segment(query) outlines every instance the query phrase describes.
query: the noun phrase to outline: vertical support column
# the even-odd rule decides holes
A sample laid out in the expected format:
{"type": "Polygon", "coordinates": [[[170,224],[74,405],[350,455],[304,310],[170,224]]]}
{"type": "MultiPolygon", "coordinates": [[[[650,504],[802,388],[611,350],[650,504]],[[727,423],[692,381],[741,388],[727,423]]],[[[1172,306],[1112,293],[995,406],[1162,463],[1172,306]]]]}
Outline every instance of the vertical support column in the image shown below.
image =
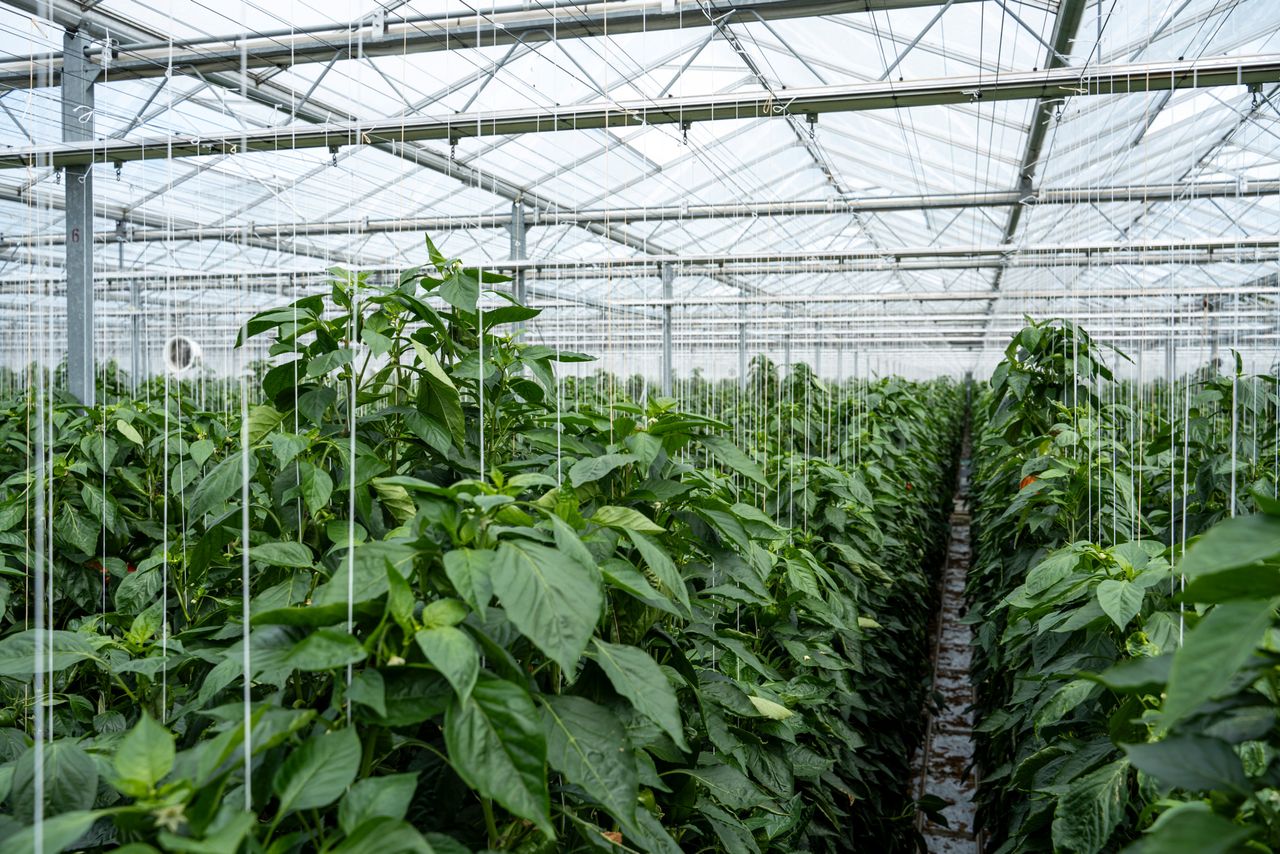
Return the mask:
{"type": "Polygon", "coordinates": [[[1171,385],[1176,377],[1176,349],[1172,339],[1165,342],[1165,376],[1171,385]]]}
{"type": "MultiPolygon", "coordinates": [[[[525,219],[525,209],[522,200],[518,199],[512,202],[512,219],[509,227],[510,239],[510,260],[524,260],[527,256],[526,226],[525,219]]],[[[524,304],[526,299],[526,272],[522,269],[515,272],[512,284],[512,293],[517,302],[524,304]]]]}
{"type": "Polygon", "coordinates": [[[748,386],[747,328],[747,312],[746,303],[740,303],[739,312],[740,319],[738,341],[738,370],[740,387],[745,390],[748,386]]]}
{"type": "MultiPolygon", "coordinates": [[[[791,349],[791,336],[790,325],[788,321],[784,328],[785,330],[783,338],[783,370],[782,377],[787,378],[791,375],[792,354],[791,349]]],[[[784,308],[784,316],[789,319],[793,314],[789,305],[784,308]]]]}
{"type": "MultiPolygon", "coordinates": [[[[131,279],[129,287],[130,331],[130,384],[131,392],[136,393],[141,377],[141,320],[140,287],[137,279],[131,279]]],[[[126,238],[126,225],[122,220],[117,222],[115,239],[117,248],[117,269],[124,271],[124,245],[126,238]]]]}
{"type": "Polygon", "coordinates": [[[664,303],[662,309],[662,341],[661,386],[663,396],[669,397],[672,393],[672,312],[673,308],[671,302],[673,298],[674,268],[669,262],[665,262],[661,265],[660,270],[664,303]]]}
{"type": "MultiPolygon", "coordinates": [[[[65,166],[64,181],[65,193],[68,386],[70,393],[84,406],[93,406],[95,401],[93,265],[93,203],[92,164],[65,166]]],[[[64,52],[61,88],[62,138],[64,142],[92,141],[94,137],[94,83],[99,71],[88,59],[86,52],[90,41],[83,33],[67,31],[63,40],[64,52]]]]}

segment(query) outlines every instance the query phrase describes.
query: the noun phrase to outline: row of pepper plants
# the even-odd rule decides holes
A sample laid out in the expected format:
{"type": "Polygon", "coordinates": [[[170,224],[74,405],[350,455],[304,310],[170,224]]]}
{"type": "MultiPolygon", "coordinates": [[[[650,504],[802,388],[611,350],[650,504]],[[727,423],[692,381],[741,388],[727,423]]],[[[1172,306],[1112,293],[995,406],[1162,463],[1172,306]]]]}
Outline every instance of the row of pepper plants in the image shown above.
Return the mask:
{"type": "Polygon", "coordinates": [[[1274,609],[1280,589],[1280,505],[1274,501],[1277,397],[1274,377],[1210,371],[1142,386],[1116,380],[1107,363],[1123,355],[1104,352],[1084,331],[1065,321],[1030,324],[1011,342],[975,412],[976,558],[968,580],[975,639],[980,816],[989,852],[1201,852],[1268,851],[1280,844],[1280,776],[1274,609]]]}
{"type": "Polygon", "coordinates": [[[899,611],[923,582],[956,432],[954,387],[896,384],[859,424],[864,464],[855,469],[764,448],[741,451],[723,420],[681,411],[673,399],[609,397],[567,408],[554,363],[587,358],[524,342],[500,331],[537,313],[501,297],[501,279],[442,256],[429,244],[432,263],[387,288],[336,270],[330,291],[255,316],[241,337],[269,336],[274,363],[231,415],[203,410],[179,387],[84,410],[66,402],[38,411],[29,393],[6,403],[0,459],[0,832],[6,848],[191,852],[396,851],[838,851],[908,845],[911,807],[900,772],[917,687],[893,671],[907,657],[916,611],[899,611]],[[794,531],[777,523],[782,473],[802,467],[808,528],[794,531]]]}

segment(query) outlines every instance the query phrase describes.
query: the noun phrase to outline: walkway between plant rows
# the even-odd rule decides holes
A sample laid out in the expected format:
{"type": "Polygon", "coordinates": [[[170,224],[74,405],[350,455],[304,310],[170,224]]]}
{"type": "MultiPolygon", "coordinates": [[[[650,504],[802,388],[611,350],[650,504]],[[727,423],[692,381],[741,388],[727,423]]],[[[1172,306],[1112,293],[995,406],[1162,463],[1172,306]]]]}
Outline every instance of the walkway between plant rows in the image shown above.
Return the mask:
{"type": "Polygon", "coordinates": [[[917,824],[931,854],[977,854],[979,847],[975,835],[975,808],[976,780],[971,766],[974,754],[972,705],[974,698],[970,677],[972,629],[962,622],[965,609],[964,587],[971,557],[969,501],[970,439],[967,426],[961,452],[946,561],[941,577],[941,601],[934,642],[933,691],[942,698],[942,708],[930,715],[922,747],[917,756],[918,771],[916,796],[934,795],[952,803],[941,811],[947,822],[945,826],[920,815],[917,824]]]}

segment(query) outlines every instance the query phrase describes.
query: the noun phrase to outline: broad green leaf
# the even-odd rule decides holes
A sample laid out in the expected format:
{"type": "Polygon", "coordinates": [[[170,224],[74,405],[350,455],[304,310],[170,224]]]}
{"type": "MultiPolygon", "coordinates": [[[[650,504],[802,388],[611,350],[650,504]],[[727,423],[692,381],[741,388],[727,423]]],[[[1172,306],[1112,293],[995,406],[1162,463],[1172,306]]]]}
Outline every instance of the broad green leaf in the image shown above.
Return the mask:
{"type": "Polygon", "coordinates": [[[1144,593],[1143,589],[1126,580],[1108,579],[1099,583],[1096,589],[1097,598],[1102,609],[1120,629],[1124,629],[1141,609],[1144,593]]]}
{"type": "MultiPolygon", "coordinates": [[[[41,826],[43,849],[39,854],[55,854],[71,847],[86,834],[103,813],[99,811],[77,810],[45,819],[41,826]]],[[[35,826],[28,826],[2,842],[6,852],[36,852],[35,826]]]]}
{"type": "Polygon", "coordinates": [[[493,595],[493,589],[491,576],[495,552],[487,550],[476,550],[460,548],[448,551],[444,555],[443,561],[446,574],[458,594],[477,614],[483,621],[485,617],[486,609],[493,595]]]}
{"type": "Polygon", "coordinates": [[[309,548],[301,543],[293,541],[279,541],[250,546],[250,555],[253,560],[275,566],[306,568],[311,568],[314,564],[314,557],[309,548]]]}
{"type": "Polygon", "coordinates": [[[752,458],[729,439],[718,435],[706,435],[699,437],[698,441],[705,447],[721,462],[737,472],[763,486],[769,486],[763,471],[752,458]]]}
{"type": "MultiPolygon", "coordinates": [[[[91,809],[97,796],[99,772],[97,762],[74,740],[64,738],[46,744],[43,751],[44,809],[46,817],[60,814],[91,809]]],[[[14,816],[27,823],[33,820],[36,795],[35,783],[35,748],[27,748],[17,759],[14,769],[8,808],[14,816]]]]}
{"type": "Polygon", "coordinates": [[[503,605],[507,618],[547,656],[558,663],[566,673],[573,673],[591,637],[601,612],[603,601],[599,571],[595,566],[585,566],[553,548],[527,540],[506,540],[499,545],[491,569],[492,588],[503,605]]]}
{"type": "Polygon", "coordinates": [[[366,667],[358,672],[353,678],[347,694],[348,700],[353,703],[359,703],[369,707],[383,717],[387,716],[385,683],[380,672],[370,667],[366,667]]]}
{"type": "Polygon", "coordinates": [[[579,787],[604,806],[614,818],[625,825],[634,824],[638,794],[638,778],[634,754],[628,742],[625,728],[611,711],[584,698],[564,695],[546,697],[543,716],[548,762],[570,783],[579,787]]]}
{"type": "Polygon", "coordinates": [[[0,676],[23,679],[30,679],[36,671],[36,649],[38,637],[43,653],[43,658],[40,664],[40,673],[56,673],[84,660],[96,657],[94,648],[82,634],[63,630],[32,629],[11,635],[0,641],[0,676]]]}
{"type": "Polygon", "coordinates": [[[455,308],[470,313],[476,313],[481,284],[479,280],[467,271],[458,269],[445,276],[441,285],[436,291],[443,300],[455,308]]]}
{"type": "Polygon", "coordinates": [[[1208,804],[1198,801],[1177,805],[1160,816],[1139,842],[1125,850],[1125,854],[1186,854],[1191,851],[1197,854],[1231,854],[1244,849],[1239,848],[1254,832],[1251,828],[1242,826],[1214,813],[1208,804]]]}
{"type": "Polygon", "coordinates": [[[423,415],[434,419],[445,426],[456,445],[462,447],[465,443],[465,420],[458,391],[452,381],[429,350],[415,340],[413,346],[423,369],[422,382],[419,386],[419,408],[423,415]]]}
{"type": "Polygon", "coordinates": [[[137,429],[127,422],[123,420],[116,420],[116,429],[127,439],[131,442],[139,446],[143,446],[144,442],[137,429]]]}
{"type": "MultiPolygon", "coordinates": [[[[232,498],[240,495],[243,485],[242,468],[245,462],[242,453],[234,453],[215,465],[196,487],[187,506],[188,515],[195,520],[219,507],[232,498]]],[[[257,470],[258,462],[256,456],[250,452],[247,459],[249,476],[253,477],[257,470]]]]}
{"type": "Polygon", "coordinates": [[[1248,565],[1280,555],[1280,517],[1262,514],[1230,518],[1216,525],[1200,537],[1176,565],[1176,570],[1192,580],[1199,576],[1248,565]]]}
{"type": "Polygon", "coordinates": [[[433,847],[417,829],[403,820],[381,816],[372,818],[359,826],[339,845],[332,849],[332,854],[366,854],[373,851],[401,854],[438,854],[439,850],[433,847]]]}
{"type": "Polygon", "coordinates": [[[1125,813],[1127,784],[1129,765],[1125,760],[1118,760],[1072,782],[1066,792],[1059,796],[1051,831],[1055,849],[1074,854],[1095,854],[1106,849],[1109,840],[1125,813]]]}
{"type": "Polygon", "coordinates": [[[424,606],[421,616],[421,623],[426,628],[433,628],[443,626],[455,626],[464,621],[468,613],[464,604],[456,599],[450,598],[443,598],[432,601],[424,606]]]}
{"type": "Polygon", "coordinates": [[[637,531],[628,531],[628,535],[649,568],[668,593],[674,596],[687,612],[690,608],[690,600],[686,583],[673,560],[662,546],[637,531]]]}
{"type": "Polygon", "coordinates": [[[281,423],[285,415],[268,405],[256,405],[249,408],[247,428],[248,440],[250,445],[256,445],[281,423]]]}
{"type": "Polygon", "coordinates": [[[1217,604],[1186,637],[1184,644],[1175,654],[1171,668],[1167,692],[1162,709],[1161,726],[1166,730],[1227,687],[1236,673],[1252,654],[1271,620],[1273,606],[1269,600],[1239,600],[1217,604]]]}
{"type": "Polygon", "coordinates": [[[546,744],[538,712],[526,691],[518,685],[489,676],[481,676],[466,701],[453,697],[446,712],[444,732],[448,758],[458,775],[482,796],[495,800],[514,815],[530,821],[549,838],[556,837],[549,816],[550,805],[546,771],[546,744]]]}
{"type": "Polygon", "coordinates": [[[334,669],[360,662],[366,658],[367,654],[358,640],[350,634],[332,629],[318,629],[311,632],[294,646],[287,656],[286,663],[288,667],[304,671],[318,671],[334,669]]]}
{"type": "Polygon", "coordinates": [[[467,633],[453,626],[441,626],[417,631],[415,640],[429,662],[444,675],[461,700],[465,702],[475,684],[480,668],[479,652],[475,642],[467,633]]]}
{"type": "Polygon", "coordinates": [[[1037,732],[1043,727],[1058,723],[1078,706],[1096,692],[1097,686],[1095,682],[1081,678],[1067,683],[1055,691],[1046,703],[1036,714],[1034,720],[1035,728],[1037,732]]]}
{"type": "Polygon", "coordinates": [[[689,749],[684,737],[683,726],[676,694],[661,668],[645,651],[637,647],[612,644],[597,638],[593,642],[594,658],[603,670],[618,694],[628,699],[637,710],[664,730],[683,751],[689,749]]]}
{"type": "Polygon", "coordinates": [[[591,518],[596,524],[641,533],[650,533],[659,534],[666,530],[633,508],[607,505],[599,507],[591,518]]]}
{"type": "Polygon", "coordinates": [[[299,491],[310,513],[316,513],[328,506],[334,487],[332,479],[324,469],[308,462],[301,462],[299,466],[299,491]]]}
{"type": "Polygon", "coordinates": [[[196,839],[189,836],[181,836],[166,830],[159,833],[158,840],[165,851],[183,854],[225,854],[239,850],[243,840],[257,821],[257,815],[243,810],[230,813],[229,817],[221,821],[215,820],[216,829],[211,832],[207,832],[203,839],[196,839]]]}
{"type": "Polygon", "coordinates": [[[782,705],[771,700],[753,695],[748,695],[748,698],[762,716],[775,720],[784,720],[794,715],[794,712],[782,705]]]}
{"type": "Polygon", "coordinates": [[[202,466],[212,455],[215,449],[214,443],[208,439],[201,439],[191,443],[189,450],[193,460],[197,466],[202,466]]]}
{"type": "Polygon", "coordinates": [[[569,479],[572,486],[576,488],[601,479],[614,470],[637,459],[633,454],[608,454],[598,457],[590,457],[579,460],[569,469],[569,479]]]}
{"type": "Polygon", "coordinates": [[[339,807],[339,825],[346,834],[350,835],[365,822],[378,817],[385,817],[397,820],[404,819],[417,786],[417,773],[404,773],[385,776],[365,778],[357,781],[343,797],[339,807]]]}
{"type": "Polygon", "coordinates": [[[701,783],[714,800],[733,810],[751,810],[771,806],[769,798],[739,769],[722,761],[714,760],[713,764],[706,764],[681,771],[701,783]]]}
{"type": "Polygon", "coordinates": [[[273,782],[273,790],[279,798],[279,813],[284,814],[297,810],[313,809],[327,806],[338,799],[355,779],[361,759],[361,746],[356,731],[349,726],[336,731],[313,736],[287,756],[276,772],[273,782]]]}
{"type": "Polygon", "coordinates": [[[1214,790],[1246,794],[1251,790],[1240,758],[1229,744],[1219,739],[1206,736],[1189,734],[1172,736],[1157,742],[1121,745],[1134,766],[1152,776],[1165,785],[1191,792],[1214,790]]]}
{"type": "Polygon", "coordinates": [[[114,769],[123,782],[134,784],[138,790],[125,792],[137,797],[147,794],[173,769],[175,758],[175,739],[172,733],[144,711],[138,722],[119,744],[113,761],[114,769]]]}

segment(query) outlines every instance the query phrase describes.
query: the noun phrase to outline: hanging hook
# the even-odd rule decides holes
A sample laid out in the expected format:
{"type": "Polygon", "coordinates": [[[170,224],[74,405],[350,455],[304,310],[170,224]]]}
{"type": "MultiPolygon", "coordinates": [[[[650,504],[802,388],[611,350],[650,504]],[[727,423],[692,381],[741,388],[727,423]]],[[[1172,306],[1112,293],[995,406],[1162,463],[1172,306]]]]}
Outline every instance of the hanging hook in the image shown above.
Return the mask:
{"type": "Polygon", "coordinates": [[[338,156],[338,146],[331,146],[329,150],[331,154],[331,167],[337,167],[338,163],[337,154],[338,156]]]}
{"type": "Polygon", "coordinates": [[[811,140],[816,140],[816,125],[818,121],[818,114],[815,112],[811,112],[806,115],[806,119],[808,123],[808,132],[811,140]]]}
{"type": "Polygon", "coordinates": [[[120,181],[122,180],[123,162],[121,161],[116,161],[114,165],[116,180],[120,181]]]}
{"type": "Polygon", "coordinates": [[[458,137],[449,137],[450,153],[450,160],[455,162],[458,142],[458,137]]]}
{"type": "Polygon", "coordinates": [[[687,121],[681,121],[682,141],[684,145],[688,145],[688,133],[691,127],[691,122],[687,121]]]}

